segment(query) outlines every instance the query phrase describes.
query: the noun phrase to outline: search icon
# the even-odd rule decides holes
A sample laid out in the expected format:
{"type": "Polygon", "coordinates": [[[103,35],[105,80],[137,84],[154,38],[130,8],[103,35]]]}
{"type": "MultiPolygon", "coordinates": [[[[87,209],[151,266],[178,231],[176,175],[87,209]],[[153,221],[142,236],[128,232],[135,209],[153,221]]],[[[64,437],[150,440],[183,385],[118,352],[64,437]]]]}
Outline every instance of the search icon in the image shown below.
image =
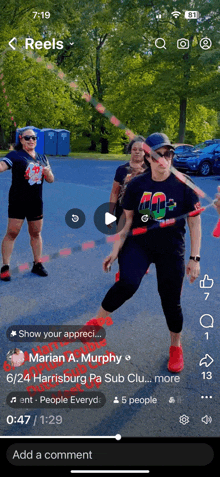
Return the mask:
{"type": "Polygon", "coordinates": [[[162,48],[166,49],[166,45],[165,47],[166,44],[164,39],[162,38],[157,38],[155,41],[155,46],[160,49],[162,48]],[[158,42],[162,42],[162,46],[160,46],[159,47],[158,42]]]}

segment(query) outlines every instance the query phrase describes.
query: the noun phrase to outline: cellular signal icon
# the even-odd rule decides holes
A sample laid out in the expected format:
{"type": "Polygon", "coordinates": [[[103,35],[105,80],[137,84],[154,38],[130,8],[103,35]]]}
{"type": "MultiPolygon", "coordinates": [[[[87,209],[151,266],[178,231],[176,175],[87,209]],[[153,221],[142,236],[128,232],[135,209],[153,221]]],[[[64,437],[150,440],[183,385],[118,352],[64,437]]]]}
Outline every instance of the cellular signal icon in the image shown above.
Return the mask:
{"type": "Polygon", "coordinates": [[[172,12],[171,14],[174,18],[178,18],[181,14],[181,12],[177,11],[172,12]]]}

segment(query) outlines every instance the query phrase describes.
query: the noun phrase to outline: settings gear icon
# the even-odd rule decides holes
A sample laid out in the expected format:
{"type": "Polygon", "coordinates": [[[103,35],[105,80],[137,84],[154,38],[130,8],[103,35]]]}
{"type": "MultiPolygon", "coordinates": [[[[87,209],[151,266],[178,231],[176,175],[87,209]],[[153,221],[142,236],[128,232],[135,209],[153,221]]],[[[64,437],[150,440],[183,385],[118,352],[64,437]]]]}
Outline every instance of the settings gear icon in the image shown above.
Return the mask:
{"type": "Polygon", "coordinates": [[[179,417],[179,422],[184,425],[188,424],[189,422],[189,416],[186,416],[184,413],[183,415],[179,417]]]}

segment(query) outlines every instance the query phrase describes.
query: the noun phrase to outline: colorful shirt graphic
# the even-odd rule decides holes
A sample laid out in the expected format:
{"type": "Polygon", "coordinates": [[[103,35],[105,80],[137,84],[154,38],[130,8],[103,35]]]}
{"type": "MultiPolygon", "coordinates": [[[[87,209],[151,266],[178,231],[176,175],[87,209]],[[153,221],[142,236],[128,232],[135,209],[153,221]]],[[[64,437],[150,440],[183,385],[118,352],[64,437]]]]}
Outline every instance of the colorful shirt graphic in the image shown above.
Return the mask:
{"type": "Polygon", "coordinates": [[[152,192],[144,192],[141,199],[138,209],[140,214],[147,215],[153,219],[159,220],[164,218],[166,214],[166,206],[169,210],[173,210],[176,206],[176,202],[172,199],[169,199],[169,201],[167,201],[166,196],[163,192],[157,192],[153,194],[152,192]]]}
{"type": "Polygon", "coordinates": [[[184,251],[186,226],[186,219],[183,218],[176,221],[175,225],[162,229],[159,227],[155,229],[155,221],[161,221],[179,217],[193,210],[198,207],[198,197],[193,190],[181,182],[172,174],[164,181],[156,181],[152,180],[150,171],[141,176],[134,178],[127,186],[122,205],[124,210],[134,210],[132,229],[147,226],[147,233],[142,235],[136,236],[135,240],[139,240],[141,248],[147,246],[149,250],[161,253],[183,253],[184,251]]]}
{"type": "Polygon", "coordinates": [[[31,185],[37,184],[41,184],[43,176],[43,166],[40,165],[35,163],[30,162],[25,172],[25,179],[28,179],[28,183],[31,185]]]}

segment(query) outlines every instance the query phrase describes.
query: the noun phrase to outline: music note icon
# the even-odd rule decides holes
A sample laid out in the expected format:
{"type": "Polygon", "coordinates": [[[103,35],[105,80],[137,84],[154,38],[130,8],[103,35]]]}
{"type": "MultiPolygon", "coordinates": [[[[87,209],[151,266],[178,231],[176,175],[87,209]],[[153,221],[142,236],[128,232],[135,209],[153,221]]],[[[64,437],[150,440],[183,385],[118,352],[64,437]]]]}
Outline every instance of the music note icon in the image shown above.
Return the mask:
{"type": "Polygon", "coordinates": [[[12,397],[11,401],[9,402],[11,403],[16,402],[16,397],[12,397]]]}

